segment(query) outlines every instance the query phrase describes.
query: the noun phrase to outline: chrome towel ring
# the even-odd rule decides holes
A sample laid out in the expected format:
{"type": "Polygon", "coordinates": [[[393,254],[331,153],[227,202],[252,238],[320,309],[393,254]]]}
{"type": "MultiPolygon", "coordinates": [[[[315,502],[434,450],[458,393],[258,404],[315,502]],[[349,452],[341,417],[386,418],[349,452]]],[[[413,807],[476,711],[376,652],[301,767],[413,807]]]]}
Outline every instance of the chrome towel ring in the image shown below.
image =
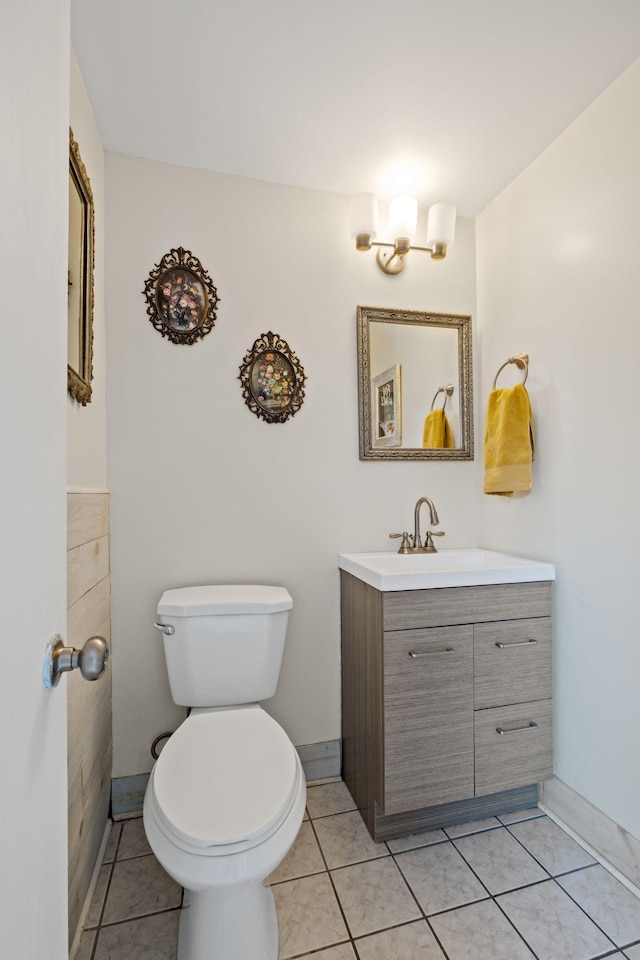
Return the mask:
{"type": "Polygon", "coordinates": [[[439,387],[432,401],[431,408],[431,412],[433,412],[436,399],[440,393],[445,393],[444,402],[442,409],[444,411],[446,407],[447,399],[453,394],[454,390],[454,385],[451,383],[446,386],[439,387]]]}
{"type": "Polygon", "coordinates": [[[522,386],[526,383],[528,375],[529,357],[528,353],[522,352],[517,355],[510,357],[498,370],[494,378],[492,390],[495,390],[498,377],[503,369],[510,364],[515,364],[520,370],[524,370],[524,379],[523,377],[522,386]]]}

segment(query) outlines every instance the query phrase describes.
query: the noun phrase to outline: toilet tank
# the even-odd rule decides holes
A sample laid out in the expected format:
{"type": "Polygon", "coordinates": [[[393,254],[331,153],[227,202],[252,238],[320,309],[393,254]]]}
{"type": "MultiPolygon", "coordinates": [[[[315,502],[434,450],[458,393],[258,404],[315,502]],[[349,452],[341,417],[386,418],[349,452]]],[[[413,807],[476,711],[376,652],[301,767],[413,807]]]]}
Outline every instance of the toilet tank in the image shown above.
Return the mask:
{"type": "Polygon", "coordinates": [[[292,599],[287,590],[281,587],[258,585],[210,585],[178,588],[164,592],[157,607],[158,623],[174,628],[172,632],[163,631],[165,656],[172,697],[176,704],[194,707],[211,707],[258,702],[274,695],[277,687],[284,647],[289,610],[292,606],[292,599]]]}

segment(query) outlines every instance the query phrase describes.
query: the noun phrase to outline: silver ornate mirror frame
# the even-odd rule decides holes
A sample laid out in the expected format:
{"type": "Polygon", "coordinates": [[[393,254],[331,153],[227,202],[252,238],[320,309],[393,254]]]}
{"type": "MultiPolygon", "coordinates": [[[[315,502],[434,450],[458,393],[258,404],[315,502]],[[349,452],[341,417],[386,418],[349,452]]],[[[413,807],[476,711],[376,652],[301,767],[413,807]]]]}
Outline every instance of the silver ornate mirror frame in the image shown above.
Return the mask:
{"type": "Polygon", "coordinates": [[[474,460],[472,344],[471,317],[466,315],[443,314],[419,311],[408,311],[358,306],[357,310],[358,388],[360,460],[474,460]],[[378,323],[413,325],[429,328],[449,329],[457,334],[458,376],[460,423],[460,444],[453,449],[441,449],[393,446],[383,447],[373,445],[372,436],[373,412],[371,394],[371,349],[370,326],[371,321],[378,323]]]}

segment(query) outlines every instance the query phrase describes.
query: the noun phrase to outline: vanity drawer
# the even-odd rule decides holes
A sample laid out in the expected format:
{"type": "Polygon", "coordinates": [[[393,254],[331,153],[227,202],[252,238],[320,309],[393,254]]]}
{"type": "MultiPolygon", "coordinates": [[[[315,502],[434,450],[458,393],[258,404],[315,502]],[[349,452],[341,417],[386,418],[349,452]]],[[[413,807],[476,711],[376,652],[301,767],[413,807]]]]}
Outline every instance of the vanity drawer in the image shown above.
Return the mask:
{"type": "Polygon", "coordinates": [[[548,700],[475,711],[475,795],[478,796],[529,784],[538,783],[552,777],[552,703],[548,700]]]}
{"type": "Polygon", "coordinates": [[[465,798],[472,796],[474,775],[472,690],[473,682],[473,628],[469,625],[394,632],[384,636],[384,799],[380,802],[385,814],[396,813],[465,798]]]}
{"type": "Polygon", "coordinates": [[[474,631],[475,679],[474,684],[474,705],[476,709],[507,705],[527,701],[549,699],[552,693],[551,617],[475,624],[474,631]]]}
{"type": "Polygon", "coordinates": [[[530,582],[400,591],[383,593],[383,626],[385,631],[468,623],[478,623],[527,617],[547,617],[551,609],[552,581],[530,582]]]}

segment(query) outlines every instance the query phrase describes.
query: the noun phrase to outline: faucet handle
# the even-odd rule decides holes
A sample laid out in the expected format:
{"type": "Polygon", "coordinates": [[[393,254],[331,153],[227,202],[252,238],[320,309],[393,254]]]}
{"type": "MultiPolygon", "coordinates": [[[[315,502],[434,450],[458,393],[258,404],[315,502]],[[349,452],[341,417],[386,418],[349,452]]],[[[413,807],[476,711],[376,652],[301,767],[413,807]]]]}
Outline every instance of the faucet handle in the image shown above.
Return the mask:
{"type": "Polygon", "coordinates": [[[405,531],[406,532],[400,533],[393,533],[389,534],[389,538],[402,538],[401,544],[398,550],[398,553],[403,554],[409,553],[411,547],[409,533],[405,531]]]}
{"type": "Polygon", "coordinates": [[[436,553],[437,551],[433,542],[432,537],[435,536],[440,536],[440,537],[445,535],[445,531],[438,531],[428,530],[425,536],[424,552],[432,553],[436,553]]]}

